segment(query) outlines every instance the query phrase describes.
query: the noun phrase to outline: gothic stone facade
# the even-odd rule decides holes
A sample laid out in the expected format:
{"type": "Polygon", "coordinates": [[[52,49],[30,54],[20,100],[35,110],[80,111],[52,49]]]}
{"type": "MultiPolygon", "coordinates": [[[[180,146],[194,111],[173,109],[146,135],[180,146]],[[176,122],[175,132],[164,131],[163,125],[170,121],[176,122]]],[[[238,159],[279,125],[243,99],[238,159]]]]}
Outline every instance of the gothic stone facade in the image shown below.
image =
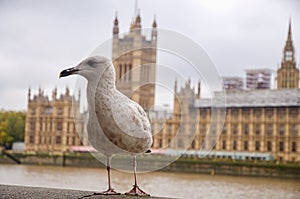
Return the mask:
{"type": "Polygon", "coordinates": [[[228,89],[226,95],[226,109],[225,123],[217,126],[212,123],[217,118],[221,116],[221,110],[216,117],[212,118],[212,108],[210,99],[204,99],[200,98],[200,83],[198,87],[198,94],[194,95],[194,90],[189,86],[190,82],[177,93],[177,84],[175,81],[174,113],[172,117],[167,119],[154,119],[152,125],[155,133],[153,147],[160,148],[184,149],[185,143],[185,137],[196,132],[194,140],[190,141],[190,145],[189,149],[194,150],[206,149],[208,144],[213,147],[213,151],[233,152],[264,153],[272,154],[275,159],[281,161],[287,161],[300,162],[300,100],[299,77],[299,70],[296,66],[294,55],[294,49],[291,37],[291,22],[289,25],[288,38],[284,50],[284,55],[281,67],[277,72],[277,90],[263,89],[265,90],[256,90],[228,89]],[[215,135],[219,129],[220,135],[216,143],[207,143],[206,135],[210,132],[215,135]],[[199,111],[195,118],[191,117],[195,110],[199,111]],[[180,128],[184,128],[185,132],[179,135],[180,128]],[[177,142],[172,141],[175,136],[179,136],[177,142]]]}
{"type": "MultiPolygon", "coordinates": [[[[175,104],[174,114],[171,119],[163,120],[156,120],[153,125],[154,132],[157,128],[160,132],[155,133],[153,148],[162,148],[183,149],[185,138],[190,133],[195,133],[195,138],[190,143],[189,150],[195,150],[206,149],[203,145],[207,139],[208,132],[211,131],[214,136],[220,128],[220,136],[213,145],[213,151],[232,152],[269,153],[277,160],[282,161],[287,161],[300,162],[300,100],[300,89],[270,90],[234,91],[226,94],[226,110],[225,123],[218,126],[211,122],[217,118],[212,118],[212,108],[210,99],[200,99],[193,93],[191,88],[185,86],[181,91],[176,93],[178,101],[189,98],[189,103],[184,101],[185,106],[177,107],[175,104]],[[184,127],[185,131],[182,138],[177,139],[177,142],[172,142],[175,136],[178,136],[180,126],[184,127]],[[190,112],[195,110],[200,111],[196,119],[191,116],[190,112]],[[179,109],[186,109],[189,111],[183,110],[179,109]],[[163,126],[161,130],[158,129],[163,126]]],[[[219,111],[216,117],[219,117],[220,113],[219,111]]]]}
{"type": "Polygon", "coordinates": [[[28,105],[26,117],[25,134],[25,147],[27,152],[44,152],[61,153],[69,150],[71,146],[78,146],[82,143],[77,133],[77,129],[84,133],[85,127],[85,123],[83,119],[79,119],[79,100],[80,96],[78,96],[78,100],[74,100],[72,104],[73,97],[71,96],[67,87],[65,94],[57,98],[57,92],[55,88],[52,93],[52,98],[50,101],[48,96],[44,95],[43,91],[40,88],[38,94],[31,97],[30,88],[28,95],[28,105]],[[74,123],[76,117],[76,128],[74,123]]]}
{"type": "Polygon", "coordinates": [[[125,35],[119,35],[118,19],[115,17],[113,30],[112,59],[115,67],[117,83],[116,84],[118,89],[124,94],[138,103],[147,111],[154,105],[155,94],[156,62],[157,26],[155,19],[152,25],[151,35],[151,39],[147,40],[146,36],[142,35],[141,24],[141,18],[139,14],[135,18],[131,25],[129,33],[125,35]]]}

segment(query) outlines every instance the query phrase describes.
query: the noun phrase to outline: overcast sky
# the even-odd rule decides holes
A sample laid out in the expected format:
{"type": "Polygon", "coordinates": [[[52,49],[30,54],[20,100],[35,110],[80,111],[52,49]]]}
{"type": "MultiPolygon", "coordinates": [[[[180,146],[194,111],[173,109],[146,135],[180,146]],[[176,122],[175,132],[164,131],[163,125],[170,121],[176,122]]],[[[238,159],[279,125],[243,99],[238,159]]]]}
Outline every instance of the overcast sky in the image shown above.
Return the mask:
{"type": "MultiPolygon", "coordinates": [[[[85,1],[63,0],[46,0],[42,1],[25,0],[21,1],[7,0],[0,0],[0,108],[18,110],[26,110],[27,104],[27,90],[30,85],[33,93],[37,93],[39,86],[51,97],[51,91],[54,87],[58,87],[59,93],[63,92],[66,85],[73,88],[75,78],[58,79],[59,72],[66,67],[73,66],[86,57],[100,44],[110,38],[112,34],[112,29],[115,12],[118,11],[120,31],[125,32],[129,30],[129,25],[134,15],[134,0],[89,0],[85,1]]],[[[200,0],[179,1],[169,0],[141,0],[137,3],[141,13],[143,27],[150,27],[155,14],[159,28],[172,30],[187,36],[204,48],[220,72],[222,76],[244,76],[244,70],[251,68],[268,68],[276,70],[282,59],[282,52],[287,36],[289,18],[292,17],[292,36],[296,50],[296,60],[300,59],[300,1],[296,0],[200,0]]]]}

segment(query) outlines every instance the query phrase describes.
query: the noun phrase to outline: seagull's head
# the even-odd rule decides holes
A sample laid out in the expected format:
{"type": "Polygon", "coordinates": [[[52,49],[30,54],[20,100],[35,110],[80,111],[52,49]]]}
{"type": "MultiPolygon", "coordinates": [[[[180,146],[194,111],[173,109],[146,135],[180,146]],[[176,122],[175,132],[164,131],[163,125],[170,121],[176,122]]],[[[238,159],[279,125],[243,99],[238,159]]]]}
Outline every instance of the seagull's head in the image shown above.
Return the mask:
{"type": "Polygon", "coordinates": [[[71,75],[76,74],[80,75],[84,77],[89,81],[93,80],[98,78],[100,74],[104,72],[106,68],[112,65],[111,61],[107,58],[102,56],[93,56],[87,58],[81,62],[76,66],[71,68],[66,69],[60,72],[59,77],[59,78],[64,77],[71,75]]]}

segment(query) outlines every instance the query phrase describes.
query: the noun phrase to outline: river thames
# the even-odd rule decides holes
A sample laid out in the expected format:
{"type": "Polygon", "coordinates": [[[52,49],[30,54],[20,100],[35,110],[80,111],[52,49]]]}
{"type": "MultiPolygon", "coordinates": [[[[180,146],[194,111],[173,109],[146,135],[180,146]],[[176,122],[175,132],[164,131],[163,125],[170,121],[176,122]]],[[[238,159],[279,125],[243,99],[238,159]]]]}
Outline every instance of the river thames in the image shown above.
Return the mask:
{"type": "MultiPolygon", "coordinates": [[[[218,175],[214,176],[198,174],[174,173],[164,172],[152,172],[148,173],[138,174],[138,178],[140,187],[150,194],[155,196],[179,198],[245,198],[255,198],[259,199],[266,198],[296,198],[300,198],[300,180],[270,178],[252,177],[222,176],[218,175]]],[[[105,169],[89,168],[84,168],[45,166],[17,165],[0,164],[0,184],[30,186],[68,189],[94,191],[101,191],[107,189],[106,180],[107,175],[105,169]]],[[[112,179],[113,187],[118,191],[122,193],[131,189],[133,182],[133,174],[112,170],[112,179]]]]}

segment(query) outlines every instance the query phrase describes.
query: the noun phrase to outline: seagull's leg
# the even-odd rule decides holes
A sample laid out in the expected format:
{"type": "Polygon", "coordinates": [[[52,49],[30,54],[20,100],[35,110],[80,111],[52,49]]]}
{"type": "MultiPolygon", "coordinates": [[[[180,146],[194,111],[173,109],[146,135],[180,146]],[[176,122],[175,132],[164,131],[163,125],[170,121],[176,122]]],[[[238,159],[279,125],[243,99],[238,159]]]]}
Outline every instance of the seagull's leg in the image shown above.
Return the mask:
{"type": "Polygon", "coordinates": [[[139,188],[137,184],[137,179],[136,168],[137,166],[136,157],[134,154],[133,161],[134,179],[135,181],[133,187],[130,191],[125,193],[127,195],[135,195],[150,196],[149,194],[145,192],[141,189],[139,188]]]}
{"type": "Polygon", "coordinates": [[[107,165],[108,181],[108,190],[106,191],[94,193],[94,195],[120,195],[120,193],[116,192],[111,186],[110,171],[110,166],[111,156],[107,156],[107,165]]]}

